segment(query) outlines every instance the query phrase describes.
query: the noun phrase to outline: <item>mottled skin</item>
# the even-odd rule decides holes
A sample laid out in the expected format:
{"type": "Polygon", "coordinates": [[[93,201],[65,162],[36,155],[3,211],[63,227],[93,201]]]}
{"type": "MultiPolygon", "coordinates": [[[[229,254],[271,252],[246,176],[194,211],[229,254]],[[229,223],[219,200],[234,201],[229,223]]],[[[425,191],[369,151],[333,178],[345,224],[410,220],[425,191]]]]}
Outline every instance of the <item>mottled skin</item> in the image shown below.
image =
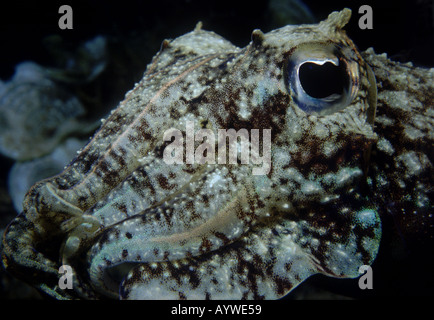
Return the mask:
{"type": "Polygon", "coordinates": [[[369,195],[372,202],[376,204],[382,217],[391,216],[399,232],[404,234],[406,239],[422,243],[433,240],[434,231],[433,202],[433,189],[434,173],[433,169],[434,157],[433,141],[434,137],[434,68],[428,69],[415,67],[410,63],[403,64],[389,60],[385,54],[379,55],[375,54],[373,50],[369,49],[363,53],[364,60],[370,65],[376,76],[378,94],[375,130],[379,139],[372,151],[367,181],[369,185],[369,195]]]}
{"type": "MultiPolygon", "coordinates": [[[[379,214],[389,203],[385,196],[422,213],[431,210],[430,198],[432,175],[432,71],[408,67],[426,91],[421,98],[419,88],[410,89],[406,78],[401,83],[385,84],[390,75],[381,75],[378,95],[380,120],[373,124],[376,106],[376,87],[372,72],[342,28],[348,21],[351,11],[343,10],[317,25],[288,26],[265,34],[254,30],[251,43],[241,50],[215,34],[200,29],[171,41],[163,42],[162,48],[148,67],[143,78],[112,113],[90,142],[61,174],[36,184],[27,195],[22,213],[9,225],[3,240],[3,263],[9,271],[31,283],[44,292],[57,298],[85,298],[118,297],[126,299],[168,298],[183,299],[269,299],[282,297],[312,274],[321,273],[336,277],[357,277],[359,266],[372,263],[377,253],[381,234],[379,214]],[[194,121],[196,128],[221,129],[271,129],[271,171],[265,175],[252,175],[252,165],[200,164],[167,165],[162,159],[164,147],[163,134],[169,127],[185,131],[186,121],[194,121]],[[337,110],[332,105],[317,113],[303,111],[290,83],[288,66],[295,53],[310,54],[310,49],[330,48],[331,44],[343,65],[351,65],[351,100],[337,110]],[[70,264],[74,271],[74,290],[60,290],[58,269],[61,264],[70,264]],[[400,84],[402,95],[409,94],[418,105],[393,103],[393,92],[400,84]],[[407,127],[418,129],[419,137],[408,137],[407,127]],[[408,115],[414,112],[420,116],[417,121],[408,115]],[[382,162],[386,154],[390,161],[382,162]]],[[[400,66],[367,51],[366,58],[375,70],[391,72],[400,66]]]]}

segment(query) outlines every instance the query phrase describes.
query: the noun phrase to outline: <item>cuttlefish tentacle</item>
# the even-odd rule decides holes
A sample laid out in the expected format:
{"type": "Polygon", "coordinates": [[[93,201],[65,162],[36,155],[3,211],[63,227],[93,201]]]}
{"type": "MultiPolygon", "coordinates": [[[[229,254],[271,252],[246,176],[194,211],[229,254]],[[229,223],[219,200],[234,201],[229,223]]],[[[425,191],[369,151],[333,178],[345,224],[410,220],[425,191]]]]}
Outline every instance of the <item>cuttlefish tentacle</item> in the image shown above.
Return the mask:
{"type": "Polygon", "coordinates": [[[121,299],[266,299],[281,298],[311,275],[321,273],[336,277],[358,277],[360,265],[371,264],[378,251],[378,245],[381,234],[381,224],[377,213],[371,209],[353,193],[346,196],[358,204],[349,211],[345,210],[340,211],[336,208],[347,208],[341,200],[333,201],[325,205],[319,205],[307,208],[297,208],[297,214],[289,212],[259,224],[241,238],[225,247],[197,257],[192,257],[139,264],[132,268],[121,284],[121,299]]]}
{"type": "Polygon", "coordinates": [[[96,289],[102,292],[112,292],[117,295],[119,288],[119,284],[112,281],[106,271],[121,264],[126,264],[138,262],[160,262],[166,260],[177,260],[187,256],[198,256],[230,244],[251,228],[261,217],[261,212],[257,210],[257,199],[252,184],[246,179],[242,185],[225,167],[220,170],[213,170],[200,179],[190,183],[187,187],[182,188],[183,192],[169,198],[162,203],[145,210],[108,228],[91,248],[88,258],[90,262],[89,274],[92,282],[96,289]]]}

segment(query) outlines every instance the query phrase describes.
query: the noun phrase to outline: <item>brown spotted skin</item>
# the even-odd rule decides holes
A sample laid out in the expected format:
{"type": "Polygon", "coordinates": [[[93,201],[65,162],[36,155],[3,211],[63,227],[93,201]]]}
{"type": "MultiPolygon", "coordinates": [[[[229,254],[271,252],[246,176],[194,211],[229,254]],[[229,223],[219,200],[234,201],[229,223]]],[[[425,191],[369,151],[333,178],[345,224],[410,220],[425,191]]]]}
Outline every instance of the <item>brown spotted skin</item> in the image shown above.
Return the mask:
{"type": "MultiPolygon", "coordinates": [[[[374,262],[381,236],[380,214],[385,203],[379,193],[379,176],[383,182],[381,192],[395,194],[397,174],[381,162],[381,151],[396,159],[388,146],[403,142],[403,128],[399,136],[389,135],[389,128],[373,125],[376,105],[375,79],[361,55],[342,29],[352,14],[346,9],[332,14],[318,25],[289,26],[264,34],[255,30],[250,44],[241,50],[217,35],[197,27],[194,31],[172,41],[164,41],[161,50],[150,63],[142,79],[105,121],[90,142],[61,174],[36,184],[27,194],[23,212],[8,226],[3,239],[3,263],[10,272],[32,284],[43,292],[57,298],[190,299],[271,299],[283,297],[312,274],[321,273],[335,277],[357,277],[359,266],[374,262]],[[186,123],[193,123],[196,131],[202,128],[215,132],[219,129],[271,130],[271,168],[264,175],[252,175],[254,164],[166,164],[163,158],[165,147],[170,143],[163,140],[163,133],[173,127],[185,133],[186,123]],[[289,79],[288,61],[297,53],[311,54],[310,49],[320,50],[335,47],[344,64],[352,65],[351,100],[336,111],[318,114],[302,111],[289,79]],[[60,290],[58,268],[63,264],[71,265],[74,271],[73,290],[60,290]]],[[[424,154],[420,144],[407,144],[398,161],[407,186],[422,174],[432,173],[432,154],[424,154]],[[413,151],[421,163],[421,171],[410,167],[415,160],[413,151]]],[[[401,187],[397,202],[403,201],[407,192],[415,196],[422,185],[429,190],[431,180],[425,179],[411,190],[401,187]]],[[[423,102],[416,93],[413,97],[429,110],[417,109],[432,118],[432,97],[423,102]]],[[[421,132],[420,141],[432,141],[432,121],[421,132]]],[[[391,112],[383,124],[402,122],[401,113],[391,112]]],[[[378,113],[382,115],[382,89],[380,85],[378,113]]],[[[428,190],[422,204],[430,205],[428,190]]],[[[427,81],[427,90],[432,92],[432,81],[427,81]]],[[[381,62],[372,54],[370,63],[381,62]]],[[[393,70],[400,65],[386,65],[393,70]]],[[[423,71],[413,68],[415,75],[423,71]]],[[[432,72],[422,76],[432,78],[432,72]]]]}
{"type": "Polygon", "coordinates": [[[380,138],[372,152],[368,181],[372,190],[371,200],[377,204],[382,216],[391,216],[398,229],[405,237],[407,241],[414,239],[419,242],[433,241],[433,228],[434,224],[433,209],[433,189],[434,173],[433,169],[434,157],[434,114],[433,110],[434,100],[434,68],[428,69],[414,67],[411,63],[403,64],[389,60],[385,54],[380,55],[376,54],[370,49],[363,53],[364,58],[371,66],[376,76],[378,87],[378,103],[375,130],[380,138]]]}

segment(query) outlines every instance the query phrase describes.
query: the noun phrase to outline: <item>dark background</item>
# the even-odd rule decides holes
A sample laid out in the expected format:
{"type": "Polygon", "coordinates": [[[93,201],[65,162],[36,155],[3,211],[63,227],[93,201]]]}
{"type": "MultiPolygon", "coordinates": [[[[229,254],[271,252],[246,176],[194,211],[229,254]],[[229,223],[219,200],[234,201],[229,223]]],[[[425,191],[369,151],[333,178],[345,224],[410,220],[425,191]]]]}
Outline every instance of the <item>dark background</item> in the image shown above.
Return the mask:
{"type": "MultiPolygon", "coordinates": [[[[100,104],[89,110],[89,114],[98,115],[114,107],[141,77],[152,56],[157,52],[163,39],[176,37],[192,30],[198,21],[202,21],[204,29],[214,31],[241,47],[249,43],[252,30],[259,28],[265,32],[274,28],[266,0],[258,1],[215,0],[143,1],[126,0],[120,1],[89,0],[85,1],[25,1],[3,2],[0,6],[0,78],[4,81],[13,76],[15,65],[25,60],[30,60],[48,67],[61,67],[53,49],[53,41],[64,50],[73,50],[81,43],[98,35],[105,35],[109,40],[109,66],[90,89],[86,88],[88,94],[98,91],[101,97],[100,104]],[[58,8],[65,3],[73,8],[74,30],[60,30],[58,26],[58,8]]],[[[412,1],[408,0],[392,1],[354,1],[332,0],[322,1],[304,0],[318,22],[323,19],[331,12],[349,6],[353,11],[353,16],[346,30],[361,51],[372,46],[377,53],[387,52],[392,59],[403,62],[411,61],[418,66],[432,67],[434,63],[433,46],[434,42],[433,1],[426,0],[412,1]],[[358,26],[358,9],[363,3],[373,7],[374,30],[360,30],[358,26]]],[[[384,296],[404,296],[433,295],[433,273],[432,245],[430,241],[413,242],[409,239],[391,234],[386,230],[379,255],[373,266],[374,274],[374,289],[361,291],[355,279],[336,280],[319,275],[310,278],[286,298],[374,298],[384,296]]],[[[0,156],[0,187],[5,190],[8,171],[13,162],[0,156]]],[[[3,281],[0,293],[3,298],[20,297],[19,293],[9,292],[17,286],[6,281],[6,286],[3,281]]],[[[0,203],[0,214],[15,215],[11,203],[3,199],[0,203]]]]}
{"type": "MultiPolygon", "coordinates": [[[[145,59],[152,56],[158,48],[157,43],[166,38],[172,38],[183,34],[193,29],[197,21],[203,21],[205,29],[214,31],[239,46],[244,46],[249,42],[251,31],[256,28],[269,31],[269,15],[267,11],[268,1],[206,0],[174,0],[142,1],[134,0],[112,1],[97,0],[81,1],[28,1],[9,1],[0,5],[0,37],[2,44],[0,67],[0,78],[5,79],[12,74],[14,65],[22,60],[31,59],[46,65],[50,63],[42,40],[48,35],[58,34],[71,46],[98,34],[105,34],[122,38],[141,37],[144,33],[155,32],[156,43],[150,44],[145,59]],[[63,4],[68,4],[72,6],[74,14],[74,30],[60,30],[58,26],[58,8],[63,4]]],[[[412,61],[419,65],[433,66],[433,51],[434,31],[432,0],[365,1],[355,0],[350,1],[336,0],[321,1],[305,0],[304,2],[318,20],[322,20],[332,11],[348,7],[353,10],[353,17],[347,29],[350,36],[362,50],[372,45],[378,52],[386,52],[398,59],[412,61]],[[358,8],[364,4],[368,4],[374,9],[374,30],[359,30],[358,25],[358,8]]]]}

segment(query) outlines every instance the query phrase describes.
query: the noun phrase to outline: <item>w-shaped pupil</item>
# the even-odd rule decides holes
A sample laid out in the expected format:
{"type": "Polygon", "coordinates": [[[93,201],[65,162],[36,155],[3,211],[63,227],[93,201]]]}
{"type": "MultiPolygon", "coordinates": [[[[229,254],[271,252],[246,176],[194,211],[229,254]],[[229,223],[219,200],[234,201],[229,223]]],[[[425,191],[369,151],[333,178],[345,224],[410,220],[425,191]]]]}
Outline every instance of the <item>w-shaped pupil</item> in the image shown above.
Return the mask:
{"type": "Polygon", "coordinates": [[[327,62],[322,65],[314,64],[316,63],[306,62],[299,67],[299,80],[305,92],[310,96],[314,98],[321,99],[334,95],[342,95],[347,81],[347,77],[345,69],[330,62],[327,62]]]}

